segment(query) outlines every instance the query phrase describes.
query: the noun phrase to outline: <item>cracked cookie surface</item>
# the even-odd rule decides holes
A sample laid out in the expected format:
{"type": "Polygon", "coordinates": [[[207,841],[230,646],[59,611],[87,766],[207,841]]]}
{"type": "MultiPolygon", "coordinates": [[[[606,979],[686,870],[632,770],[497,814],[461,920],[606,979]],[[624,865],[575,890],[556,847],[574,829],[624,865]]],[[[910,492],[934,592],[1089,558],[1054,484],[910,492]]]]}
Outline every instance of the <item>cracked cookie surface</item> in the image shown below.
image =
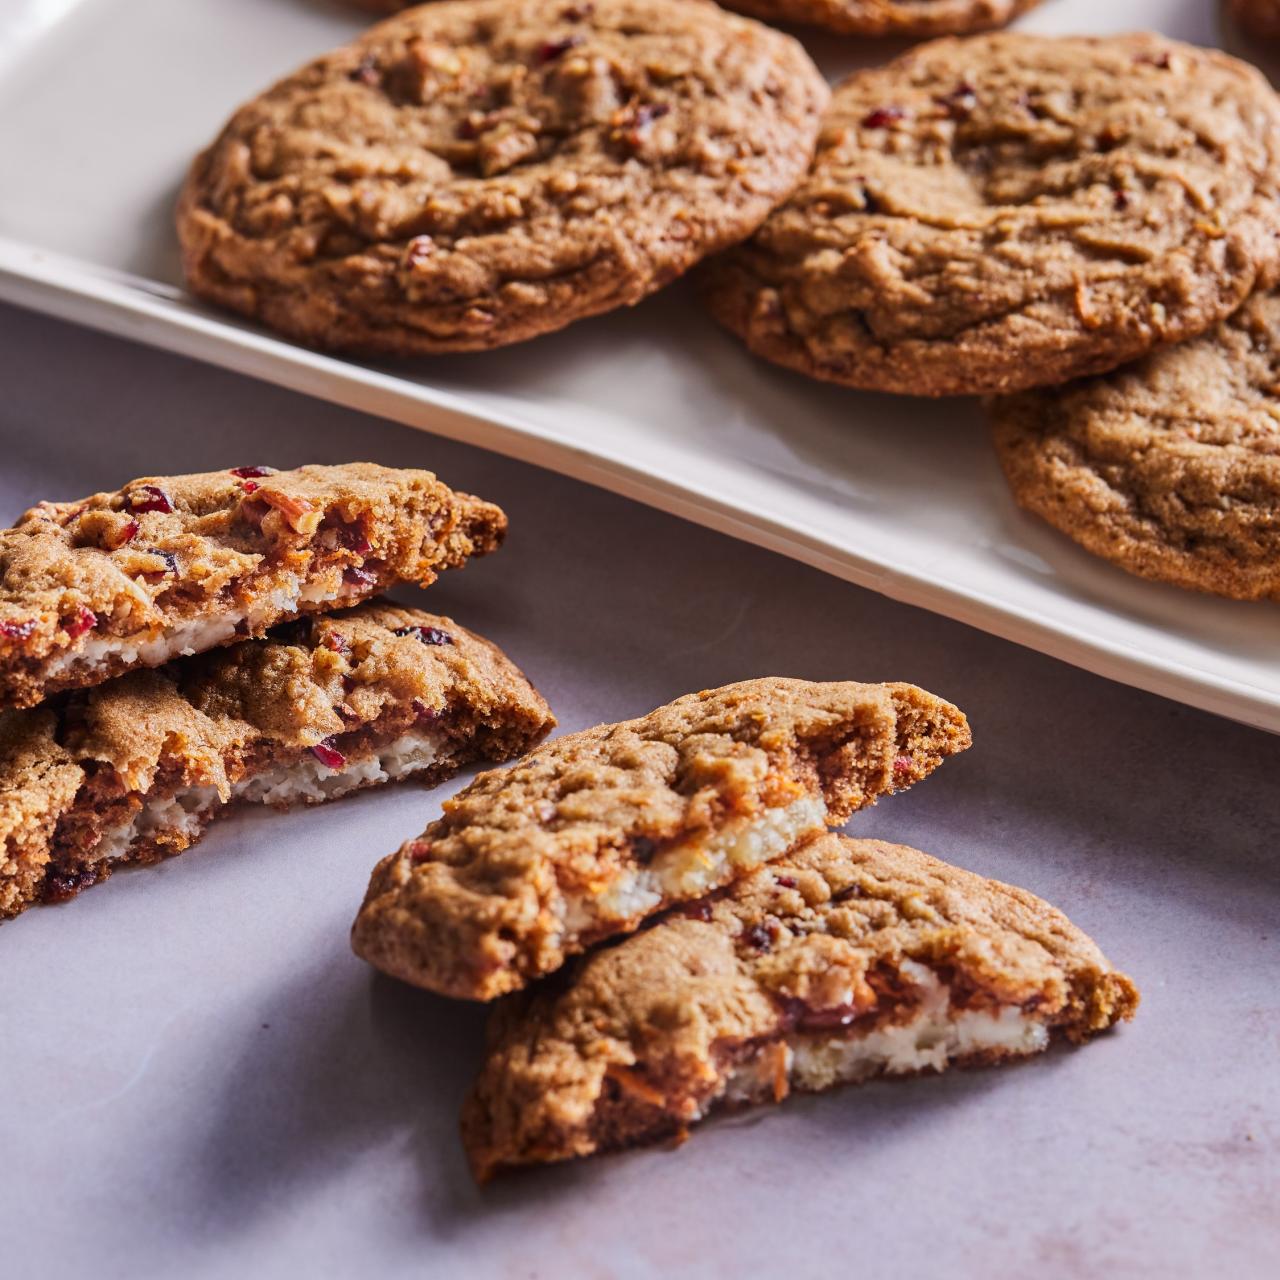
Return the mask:
{"type": "Polygon", "coordinates": [[[932,42],[881,69],[855,73],[834,93],[810,175],[751,240],[707,264],[704,280],[711,312],[759,355],[813,376],[871,390],[930,395],[1008,392],[1106,371],[1158,347],[1202,333],[1239,306],[1255,285],[1274,279],[1280,256],[1280,104],[1258,71],[1224,55],[1151,35],[1050,38],[1008,34],[932,42]]]}
{"type": "Polygon", "coordinates": [[[190,846],[214,817],[233,801],[274,804],[315,803],[406,777],[437,783],[475,760],[500,761],[519,754],[544,736],[555,722],[544,700],[497,647],[446,618],[382,602],[369,602],[348,611],[286,623],[266,637],[124,676],[96,688],[65,694],[36,709],[0,713],[0,919],[36,902],[63,900],[109,875],[113,867],[171,856],[190,846]]]}
{"type": "Polygon", "coordinates": [[[178,226],[189,283],[195,292],[314,345],[397,354],[483,349],[521,340],[644,297],[710,253],[747,236],[804,175],[828,88],[796,40],[713,6],[684,0],[607,0],[549,5],[536,0],[447,0],[390,18],[351,44],[311,63],[241,109],[192,168],[179,204],[178,226]]]}
{"type": "Polygon", "coordinates": [[[639,934],[582,958],[538,986],[500,1001],[491,1017],[487,1057],[463,1114],[463,1140],[478,1180],[519,1165],[566,1159],[676,1136],[714,1110],[780,1101],[792,1090],[815,1091],[880,1076],[942,1070],[954,1063],[994,1063],[1039,1052],[1056,1036],[1079,1042],[1134,1014],[1138,991],[1063,914],[1027,891],[978,876],[903,846],[830,834],[819,837],[710,898],[670,913],[639,934]]]}
{"type": "Polygon", "coordinates": [[[488,1000],[558,968],[568,956],[636,926],[673,902],[692,900],[779,856],[801,839],[844,822],[854,811],[919,780],[971,742],[966,719],[954,706],[916,687],[766,678],[687,695],[638,719],[596,727],[546,743],[511,769],[484,773],[444,804],[444,816],[377,866],[352,932],[355,952],[390,975],[447,995],[488,1000]]]}
{"type": "Polygon", "coordinates": [[[295,615],[352,605],[402,580],[428,586],[440,572],[497,548],[506,532],[506,517],[497,506],[451,489],[429,472],[355,463],[280,471],[262,465],[173,477],[146,477],[76,502],[41,502],[0,535],[0,706],[31,706],[58,690],[91,685],[128,670],[234,642],[295,615]]]}
{"type": "Polygon", "coordinates": [[[1141,576],[1238,599],[1280,601],[1280,294],[1265,290],[1209,333],[1106,375],[1048,391],[995,399],[988,403],[998,455],[1017,501],[1091,552],[1141,576]]]}

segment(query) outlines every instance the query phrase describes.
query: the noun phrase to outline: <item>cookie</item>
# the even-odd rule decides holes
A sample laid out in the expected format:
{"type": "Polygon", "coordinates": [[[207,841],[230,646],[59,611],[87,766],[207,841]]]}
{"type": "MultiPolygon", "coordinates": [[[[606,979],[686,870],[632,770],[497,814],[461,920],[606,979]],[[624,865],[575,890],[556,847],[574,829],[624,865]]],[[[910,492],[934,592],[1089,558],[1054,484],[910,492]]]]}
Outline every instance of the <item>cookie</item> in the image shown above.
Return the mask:
{"type": "Polygon", "coordinates": [[[656,912],[719,888],[805,838],[846,821],[853,812],[917,781],[971,742],[967,722],[957,708],[911,685],[824,684],[771,677],[685,696],[636,720],[597,727],[547,743],[508,771],[484,773],[445,804],[443,817],[378,865],[352,933],[355,952],[390,975],[443,994],[485,1000],[523,986],[598,941],[632,930],[656,912]]]}
{"type": "Polygon", "coordinates": [[[1201,334],[1236,308],[1256,285],[1274,279],[1280,259],[1280,104],[1258,71],[1224,55],[1148,34],[1098,38],[1051,38],[1004,34],[923,45],[884,68],[856,73],[835,91],[810,176],[749,242],[708,264],[705,281],[711,312],[757,354],[805,374],[859,388],[919,395],[1010,392],[1109,370],[1156,347],[1201,334]]]}
{"type": "Polygon", "coordinates": [[[827,834],[741,880],[724,893],[672,913],[612,948],[598,950],[542,985],[498,1003],[492,1016],[486,1060],[463,1114],[463,1139],[478,1181],[516,1166],[567,1159],[677,1136],[713,1112],[781,1101],[792,1091],[814,1092],[881,1076],[939,1072],[951,1065],[993,1064],[1037,1053],[1058,1037],[1079,1042],[1133,1015],[1139,999],[1135,988],[1065,916],[1029,892],[966,872],[907,847],[827,834]]]}
{"type": "Polygon", "coordinates": [[[125,676],[92,690],[68,693],[38,709],[0,713],[0,917],[15,915],[33,903],[65,900],[127,863],[148,863],[183,851],[229,803],[311,804],[408,777],[436,783],[476,760],[499,761],[518,755],[544,736],[555,722],[549,708],[519,670],[493,645],[444,617],[374,601],[340,613],[288,623],[267,637],[125,676]]]}
{"type": "Polygon", "coordinates": [[[268,627],[294,616],[352,605],[400,581],[431,584],[440,572],[499,546],[507,521],[499,507],[451,489],[429,472],[355,463],[280,471],[258,466],[175,477],[147,477],[77,502],[41,502],[0,535],[0,708],[32,706],[59,690],[93,685],[116,674],[264,633],[268,627]]]}
{"type": "Polygon", "coordinates": [[[1240,310],[1205,336],[1156,353],[1113,373],[1046,392],[1029,392],[988,402],[998,454],[1017,501],[1093,553],[1143,577],[1237,599],[1280,601],[1280,294],[1268,290],[1252,296],[1240,310]]]}
{"type": "Polygon", "coordinates": [[[1280,40],[1280,0],[1226,0],[1226,12],[1238,23],[1244,31],[1268,41],[1280,40]]]}
{"type": "Polygon", "coordinates": [[[451,0],[414,9],[375,27],[353,44],[317,59],[240,110],[193,166],[179,203],[178,227],[188,281],[194,292],[313,345],[374,353],[408,354],[485,349],[520,341],[645,297],[705,256],[748,235],[803,176],[811,154],[828,87],[797,42],[759,24],[688,0],[614,0],[548,5],[538,0],[451,0]]]}

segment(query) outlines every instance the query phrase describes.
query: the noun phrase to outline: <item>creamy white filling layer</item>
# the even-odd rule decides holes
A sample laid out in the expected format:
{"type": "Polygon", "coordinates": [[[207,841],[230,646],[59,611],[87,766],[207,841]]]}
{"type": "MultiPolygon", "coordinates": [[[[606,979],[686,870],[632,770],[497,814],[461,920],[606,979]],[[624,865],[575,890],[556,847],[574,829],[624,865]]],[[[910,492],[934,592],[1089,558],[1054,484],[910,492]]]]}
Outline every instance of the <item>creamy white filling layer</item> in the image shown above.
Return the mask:
{"type": "MultiPolygon", "coordinates": [[[[950,1011],[950,992],[931,969],[907,959],[901,963],[902,973],[925,992],[920,1009],[903,1025],[875,1027],[848,1035],[793,1034],[782,1047],[787,1082],[791,1087],[813,1091],[866,1080],[878,1075],[906,1074],[926,1069],[942,1071],[950,1061],[989,1050],[1017,1056],[1033,1054],[1047,1047],[1050,1030],[1017,1007],[1009,1006],[994,1012],[972,1010],[950,1011]]],[[[773,1097],[778,1059],[768,1051],[731,1071],[716,1102],[744,1103],[773,1097]]]]}
{"type": "MultiPolygon", "coordinates": [[[[290,766],[274,766],[233,784],[229,803],[237,801],[289,806],[300,802],[316,803],[337,798],[361,787],[399,780],[427,769],[443,758],[444,738],[438,733],[414,729],[366,757],[350,761],[340,770],[330,770],[309,753],[290,766]]],[[[161,836],[179,836],[193,842],[223,803],[214,787],[191,786],[169,795],[148,798],[132,819],[105,832],[88,856],[88,861],[99,862],[125,857],[134,844],[161,836]]]]}
{"type": "Polygon", "coordinates": [[[664,901],[697,898],[728,881],[783,854],[804,836],[825,829],[826,805],[821,796],[804,796],[789,805],[766,809],[758,817],[733,820],[715,834],[700,839],[684,841],[660,852],[647,866],[624,868],[598,895],[567,898],[564,907],[565,928],[571,932],[581,932],[601,922],[630,919],[652,910],[664,901]]]}
{"type": "Polygon", "coordinates": [[[318,582],[305,583],[295,575],[291,582],[272,591],[252,609],[187,620],[167,627],[129,636],[89,635],[77,649],[54,655],[45,664],[45,674],[55,676],[70,670],[95,669],[118,657],[127,666],[155,667],[176,657],[207,651],[233,639],[242,623],[252,631],[278,617],[296,612],[303,607],[338,600],[358,589],[343,584],[336,590],[327,590],[318,582]]]}

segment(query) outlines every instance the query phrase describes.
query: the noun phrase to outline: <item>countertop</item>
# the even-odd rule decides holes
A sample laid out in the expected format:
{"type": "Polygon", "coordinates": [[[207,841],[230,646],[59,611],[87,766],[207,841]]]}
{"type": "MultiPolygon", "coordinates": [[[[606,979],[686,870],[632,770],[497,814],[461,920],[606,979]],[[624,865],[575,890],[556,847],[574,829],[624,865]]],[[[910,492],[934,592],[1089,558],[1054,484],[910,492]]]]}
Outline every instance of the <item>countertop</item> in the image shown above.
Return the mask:
{"type": "Polygon", "coordinates": [[[683,1147],[595,1159],[474,1188],[457,1142],[457,1111],[481,1051],[483,1010],[438,999],[377,976],[350,953],[346,934],[373,863],[432,818],[451,789],[399,788],[300,813],[236,812],[187,855],[155,868],[120,874],[65,906],[33,910],[0,929],[0,1187],[0,1270],[17,1277],[463,1276],[467,1277],[814,1276],[1273,1276],[1280,1235],[1280,740],[1112,683],[554,474],[213,369],[14,310],[0,309],[0,514],[8,521],[38,498],[71,499],[143,474],[357,459],[431,468],[449,482],[500,502],[512,518],[508,546],[416,597],[500,643],[546,693],[565,731],[638,714],[683,692],[756,675],[911,680],[956,701],[971,716],[976,745],[916,789],[855,818],[849,830],[901,841],[1039,893],[1070,914],[1143,989],[1137,1020],[1083,1049],[1059,1049],[1022,1066],[863,1086],[703,1125],[683,1147]]]}

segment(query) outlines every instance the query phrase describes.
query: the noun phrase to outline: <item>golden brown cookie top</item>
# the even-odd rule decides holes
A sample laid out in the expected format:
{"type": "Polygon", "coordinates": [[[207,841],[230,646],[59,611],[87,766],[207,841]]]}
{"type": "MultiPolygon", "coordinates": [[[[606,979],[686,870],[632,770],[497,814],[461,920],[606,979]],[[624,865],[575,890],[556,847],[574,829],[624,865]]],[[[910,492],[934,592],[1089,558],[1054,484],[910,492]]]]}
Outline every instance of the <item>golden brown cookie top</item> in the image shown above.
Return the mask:
{"type": "Polygon", "coordinates": [[[712,311],[761,355],[822,378],[870,389],[933,395],[1010,391],[1104,371],[1162,345],[1200,334],[1235,309],[1257,283],[1273,280],[1280,257],[1280,104],[1258,71],[1227,56],[1153,35],[1055,38],[1008,34],[930,42],[883,68],[854,73],[834,94],[810,176],[749,242],[708,265],[707,284],[712,311]]]}
{"type": "Polygon", "coordinates": [[[1017,500],[1094,553],[1143,576],[1238,599],[1280,600],[1280,293],[1263,290],[1206,335],[1156,353],[1113,373],[1044,392],[1032,392],[988,402],[997,449],[1017,500]]]}
{"type": "Polygon", "coordinates": [[[352,44],[319,58],[242,108],[191,169],[177,218],[189,281],[196,291],[316,345],[401,353],[489,348],[561,327],[575,319],[639,300],[710,252],[747,235],[802,176],[811,154],[827,86],[796,40],[710,5],[674,0],[563,0],[455,0],[415,8],[376,26],[352,44]]]}
{"type": "Polygon", "coordinates": [[[136,665],[153,665],[167,657],[167,636],[185,626],[176,649],[188,652],[256,633],[298,612],[351,604],[403,579],[427,585],[443,570],[500,545],[507,522],[500,508],[449,488],[429,472],[353,463],[279,471],[258,465],[184,476],[140,478],[115,491],[72,502],[41,502],[0,533],[0,705],[30,705],[58,689],[91,684],[136,665]],[[153,642],[159,656],[153,662],[139,648],[153,642]]]}
{"type": "Polygon", "coordinates": [[[766,678],[687,695],[638,719],[567,735],[541,746],[510,769],[482,774],[444,805],[443,816],[376,869],[353,933],[356,952],[393,975],[448,994],[487,999],[558,967],[566,957],[604,936],[628,931],[653,912],[727,882],[753,863],[781,853],[796,839],[844,821],[853,811],[918,780],[970,743],[968,724],[957,708],[913,686],[766,678]]]}
{"type": "MultiPolygon", "coordinates": [[[[728,7],[768,21],[810,24],[846,34],[875,37],[913,36],[926,37],[972,33],[1004,25],[1017,15],[1034,7],[1041,0],[727,0],[728,7]]],[[[364,0],[370,6],[379,5],[379,0],[364,0]]],[[[386,0],[381,0],[380,8],[387,8],[386,0]]]]}
{"type": "Polygon", "coordinates": [[[479,1177],[506,1165],[560,1158],[644,1138],[647,1124],[689,1122],[722,1094],[726,1078],[741,1052],[779,1038],[856,1036],[864,1024],[882,1024],[915,998],[913,964],[945,979],[953,1010],[1016,1009],[1072,1039],[1083,1039],[1134,1013],[1137,990],[1063,914],[1026,891],[972,874],[906,847],[831,834],[817,838],[709,899],[675,911],[619,944],[587,955],[537,988],[508,998],[495,1007],[488,1056],[464,1116],[464,1137],[479,1177]],[[631,1116],[608,1099],[611,1078],[644,1104],[631,1116]]]}

